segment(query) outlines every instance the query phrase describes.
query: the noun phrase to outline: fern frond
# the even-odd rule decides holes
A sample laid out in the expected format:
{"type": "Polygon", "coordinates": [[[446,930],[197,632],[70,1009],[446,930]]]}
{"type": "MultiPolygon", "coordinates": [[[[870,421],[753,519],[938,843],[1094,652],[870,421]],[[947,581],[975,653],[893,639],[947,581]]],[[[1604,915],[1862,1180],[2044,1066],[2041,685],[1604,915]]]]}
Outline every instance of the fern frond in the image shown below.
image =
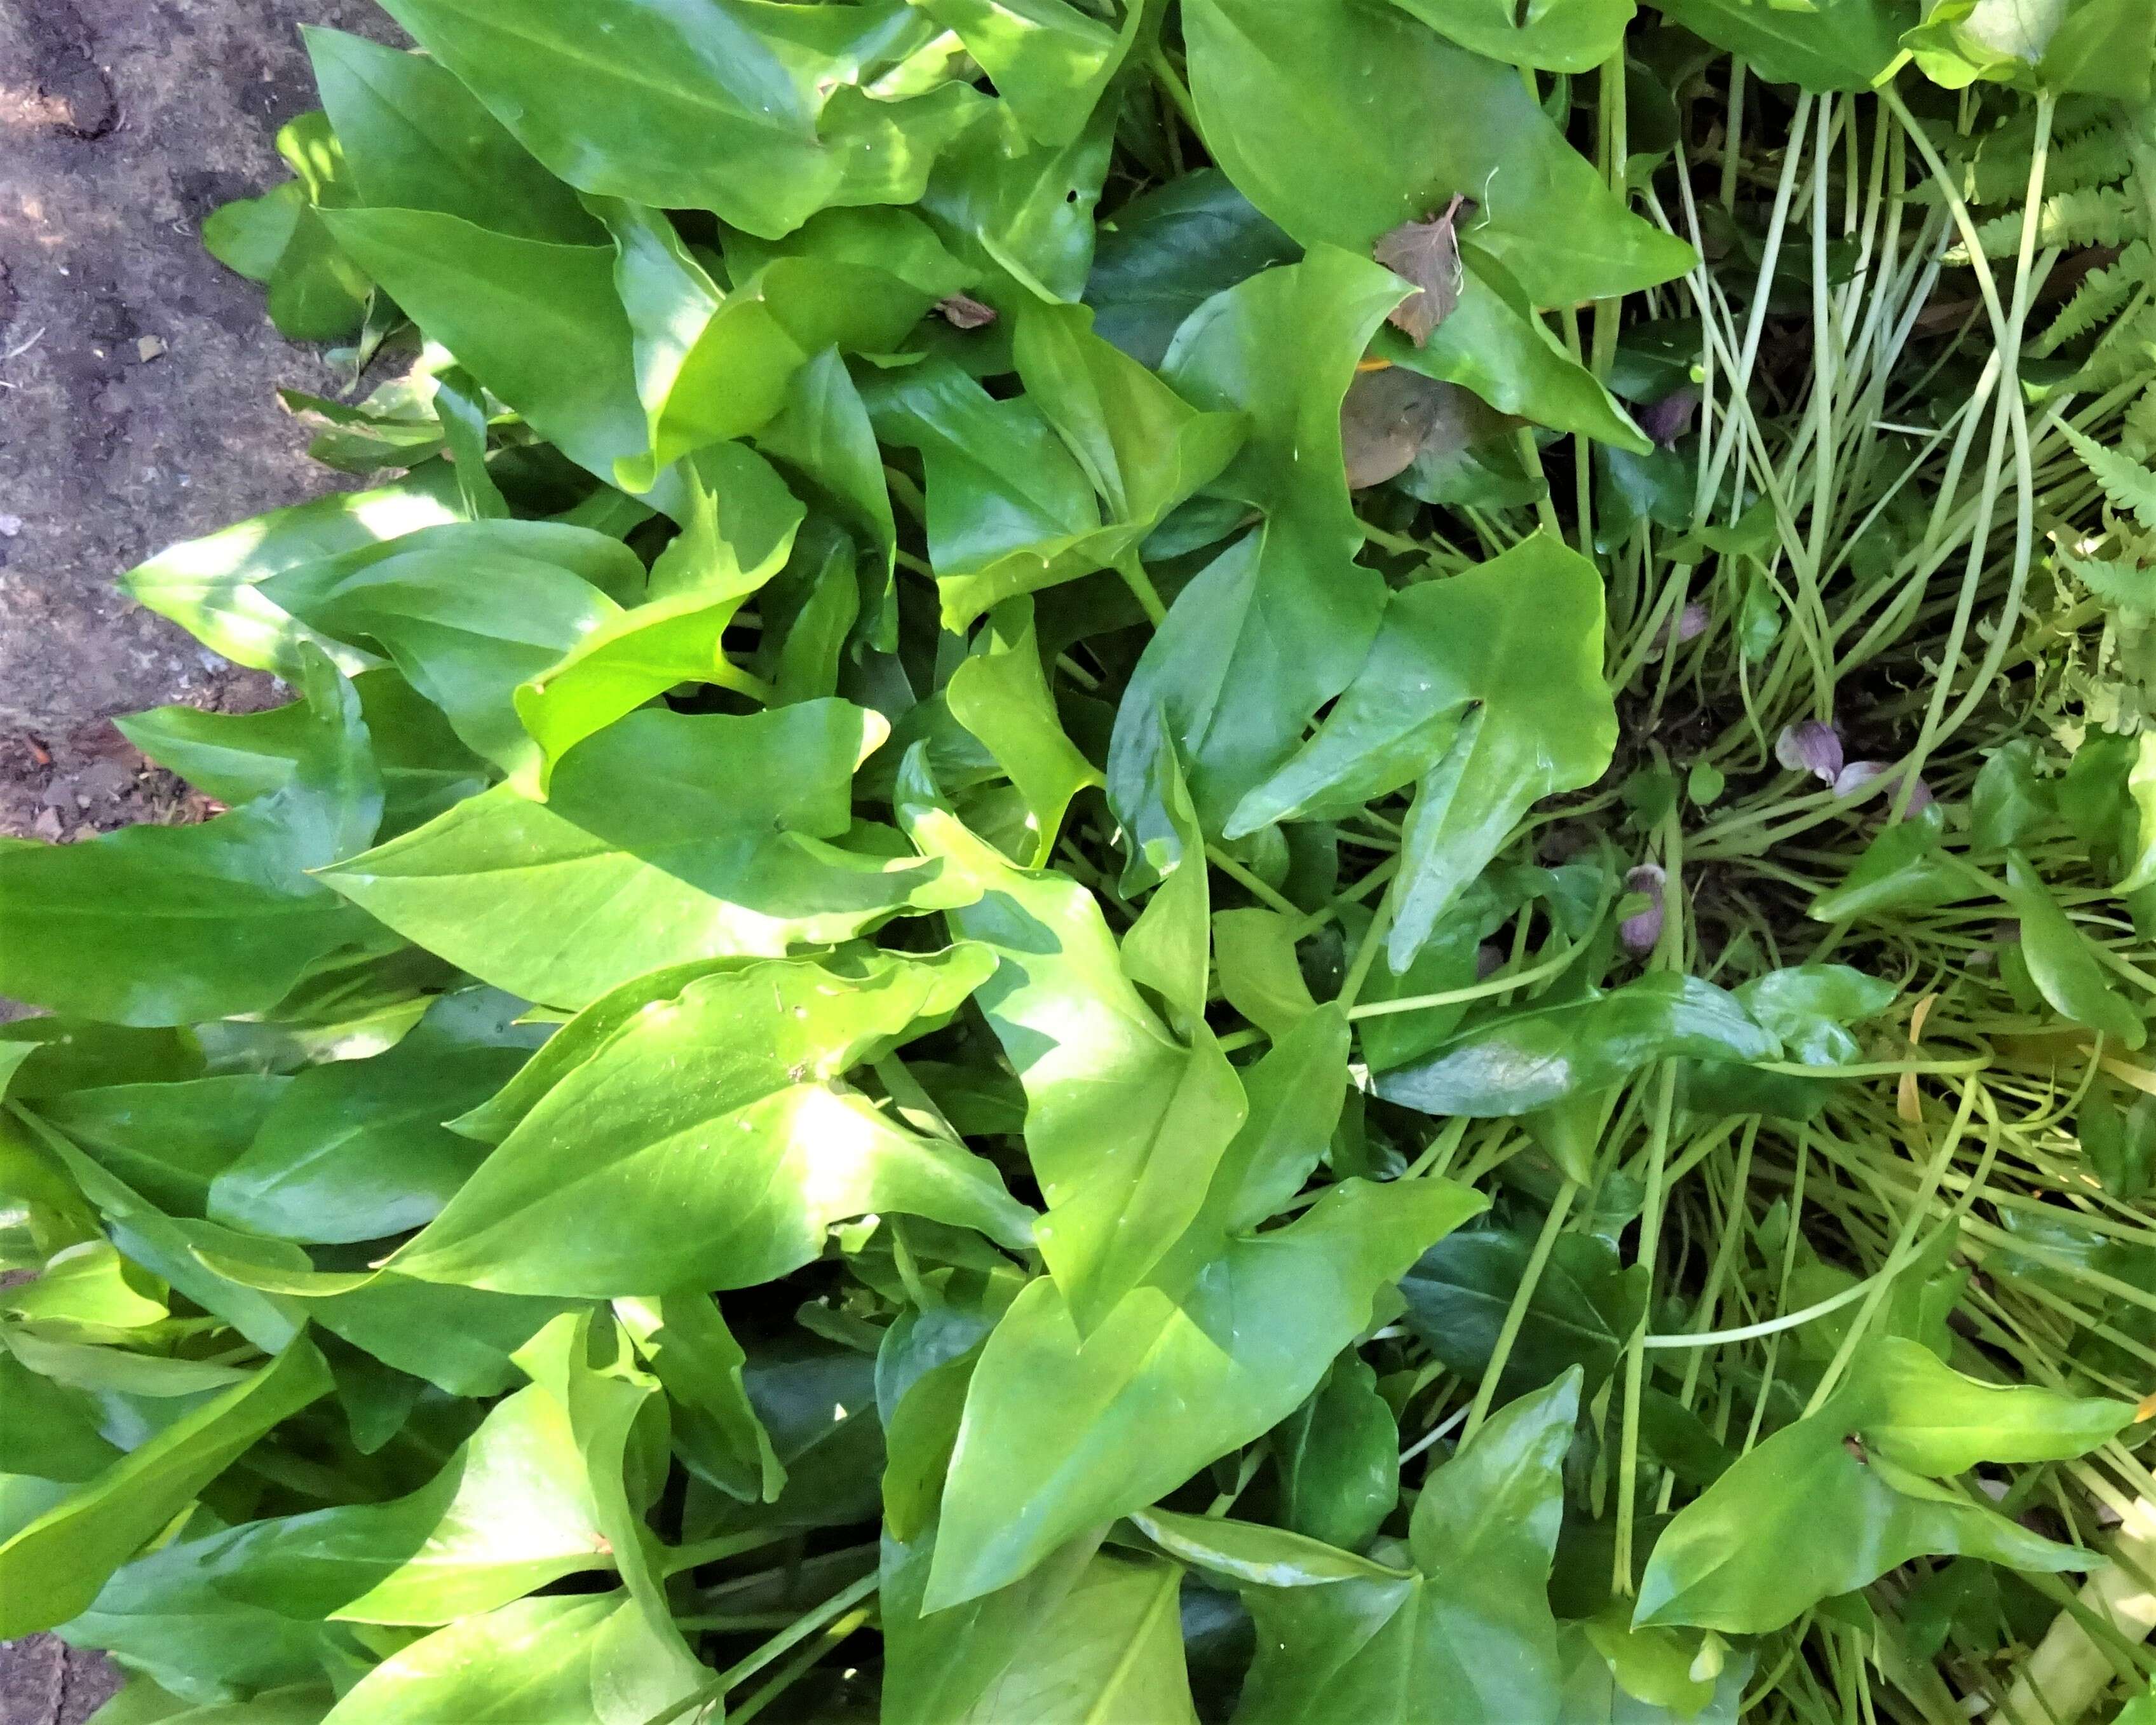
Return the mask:
{"type": "Polygon", "coordinates": [[[2071,426],[2060,426],[2113,507],[2123,512],[2129,512],[2143,528],[2156,533],[2156,473],[2116,451],[2106,447],[2071,426]]]}
{"type": "MultiPolygon", "coordinates": [[[[2132,162],[2124,136],[2117,124],[2104,122],[2069,138],[2055,140],[2047,153],[2045,187],[2047,196],[2118,182],[2132,171],[2132,162]]],[[[2025,193],[2033,151],[2033,136],[2020,139],[2018,149],[2003,150],[1988,147],[1976,158],[1970,177],[1968,199],[1973,204],[2020,203],[2025,193]]]]}
{"type": "MultiPolygon", "coordinates": [[[[2141,234],[2144,221],[2141,203],[2128,191],[2117,186],[2101,186],[2046,198],[2039,213],[2037,243],[2045,248],[2093,245],[2123,245],[2141,234]]],[[[1978,228],[1978,237],[1986,257],[2012,257],[2019,249],[2023,214],[2016,209],[1990,219],[1978,228]]]]}
{"type": "Polygon", "coordinates": [[[2030,348],[2032,354],[2043,358],[2098,329],[2128,306],[2138,288],[2151,279],[2152,250],[2147,239],[2137,239],[2108,265],[2087,273],[2069,301],[2030,348]]]}
{"type": "Polygon", "coordinates": [[[2144,463],[2156,455],[2156,386],[2150,387],[2138,396],[2125,415],[2121,439],[2127,453],[2144,463]]]}
{"type": "Polygon", "coordinates": [[[2156,610],[2156,570],[2123,559],[2097,559],[2083,558],[2061,549],[2055,552],[2058,563],[2071,573],[2096,599],[2109,608],[2146,614],[2156,610]]]}
{"type": "Polygon", "coordinates": [[[2143,296],[2138,305],[2107,328],[2088,356],[2076,379],[2078,387],[2099,389],[2156,372],[2156,305],[2143,296]]]}

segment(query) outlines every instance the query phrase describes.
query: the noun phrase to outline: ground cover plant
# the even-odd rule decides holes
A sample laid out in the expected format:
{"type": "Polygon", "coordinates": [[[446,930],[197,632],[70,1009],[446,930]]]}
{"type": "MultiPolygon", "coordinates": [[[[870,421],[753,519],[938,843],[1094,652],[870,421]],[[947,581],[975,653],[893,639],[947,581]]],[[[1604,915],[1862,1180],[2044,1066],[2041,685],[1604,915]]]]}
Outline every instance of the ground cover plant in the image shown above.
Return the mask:
{"type": "Polygon", "coordinates": [[[384,1],[418,52],[311,32],[322,108],[280,134],[294,178],[205,225],[289,337],[339,346],[353,388],[287,401],[358,488],[177,546],[125,577],[133,596],[292,693],[265,713],[143,713],[126,734],[228,811],[61,847],[0,841],[0,991],[47,1011],[0,1028],[1,1300],[0,1635],[53,1629],[133,1674],[105,1722],[1168,1722],[2141,1721],[2153,1717],[2156,1064],[2144,1047],[2156,981],[2156,13],[2142,0],[1526,0],[384,1]]]}

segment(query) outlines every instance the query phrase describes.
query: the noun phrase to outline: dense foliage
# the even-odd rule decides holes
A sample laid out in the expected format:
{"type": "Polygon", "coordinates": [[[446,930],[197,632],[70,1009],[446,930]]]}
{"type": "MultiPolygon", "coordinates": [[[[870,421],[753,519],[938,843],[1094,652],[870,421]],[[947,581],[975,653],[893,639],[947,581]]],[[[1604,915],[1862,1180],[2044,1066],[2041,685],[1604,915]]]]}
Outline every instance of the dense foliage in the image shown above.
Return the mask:
{"type": "Polygon", "coordinates": [[[295,178],[205,228],[291,337],[342,344],[346,398],[286,396],[357,489],[177,545],[126,577],[131,595],[295,697],[264,713],[143,713],[126,734],[228,811],[60,847],[0,841],[0,991],[47,1011],[0,1028],[1,1305],[0,1636],[52,1628],[136,1674],[105,1724],[646,1725],[692,1719],[1128,1725],[2057,1720],[2148,1709],[2156,1508],[2143,1398],[2156,1382],[2156,7],[2126,0],[383,0],[422,53],[311,32],[323,106],[280,135],[295,178]]]}

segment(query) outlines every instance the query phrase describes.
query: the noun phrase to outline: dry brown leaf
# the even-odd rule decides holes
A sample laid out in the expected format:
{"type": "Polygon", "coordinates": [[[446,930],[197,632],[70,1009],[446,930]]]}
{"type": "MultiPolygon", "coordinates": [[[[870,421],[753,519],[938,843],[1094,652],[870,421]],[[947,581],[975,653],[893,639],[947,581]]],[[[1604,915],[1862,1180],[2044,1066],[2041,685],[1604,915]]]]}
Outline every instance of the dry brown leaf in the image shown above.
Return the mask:
{"type": "Polygon", "coordinates": [[[1396,366],[1357,374],[1343,398],[1341,422],[1344,465],[1350,489],[1363,489],[1395,476],[1427,451],[1451,454],[1504,421],[1466,389],[1396,366]]]}
{"type": "Polygon", "coordinates": [[[940,301],[934,309],[955,327],[963,330],[977,329],[996,322],[998,315],[994,308],[962,293],[955,293],[940,301]]]}
{"type": "Polygon", "coordinates": [[[1375,260],[1414,285],[1416,291],[1389,314],[1389,321],[1408,335],[1419,348],[1426,344],[1430,334],[1458,303],[1461,283],[1461,265],[1455,224],[1466,199],[1455,194],[1440,214],[1427,220],[1404,223],[1379,237],[1372,248],[1375,260]]]}

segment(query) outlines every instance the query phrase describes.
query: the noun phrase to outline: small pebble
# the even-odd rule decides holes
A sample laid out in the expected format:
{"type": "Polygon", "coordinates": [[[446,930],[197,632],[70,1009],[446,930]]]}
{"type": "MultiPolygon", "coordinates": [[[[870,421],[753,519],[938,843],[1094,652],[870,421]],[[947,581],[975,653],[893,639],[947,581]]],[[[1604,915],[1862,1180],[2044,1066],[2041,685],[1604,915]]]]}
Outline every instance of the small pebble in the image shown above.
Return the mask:
{"type": "Polygon", "coordinates": [[[144,363],[148,363],[159,358],[167,351],[167,344],[159,337],[153,336],[144,336],[137,339],[136,345],[140,360],[144,363]]]}
{"type": "Polygon", "coordinates": [[[13,538],[19,534],[23,525],[23,518],[11,513],[0,514],[0,538],[13,538]]]}

